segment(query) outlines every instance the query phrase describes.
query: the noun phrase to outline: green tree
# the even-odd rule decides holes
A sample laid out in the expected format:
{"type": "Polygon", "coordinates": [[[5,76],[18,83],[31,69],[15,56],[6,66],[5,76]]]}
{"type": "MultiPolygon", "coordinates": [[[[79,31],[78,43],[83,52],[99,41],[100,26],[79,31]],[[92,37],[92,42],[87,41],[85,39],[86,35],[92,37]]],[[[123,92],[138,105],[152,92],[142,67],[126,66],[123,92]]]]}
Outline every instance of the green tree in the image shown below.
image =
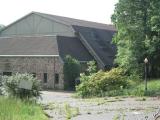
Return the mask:
{"type": "Polygon", "coordinates": [[[142,70],[143,61],[145,57],[148,57],[150,64],[151,68],[153,68],[154,64],[158,65],[155,61],[157,61],[160,56],[160,54],[158,54],[157,55],[159,43],[160,45],[159,35],[160,25],[159,27],[160,21],[160,9],[159,4],[160,6],[160,1],[156,0],[119,0],[119,1],[116,5],[114,13],[112,16],[112,21],[116,27],[118,31],[114,37],[113,41],[117,46],[117,54],[115,62],[120,66],[125,68],[130,72],[134,71],[138,71],[140,74],[139,70],[142,70]]]}
{"type": "Polygon", "coordinates": [[[78,61],[69,55],[68,54],[65,58],[64,62],[64,66],[63,70],[65,83],[65,89],[74,89],[75,87],[75,79],[80,76],[80,65],[79,61],[78,61]]]}
{"type": "Polygon", "coordinates": [[[151,15],[150,18],[150,29],[151,31],[148,36],[149,36],[149,40],[146,43],[147,49],[148,47],[147,52],[149,56],[150,60],[150,61],[152,72],[151,71],[152,76],[156,77],[160,77],[160,60],[159,62],[160,58],[160,52],[159,54],[160,48],[160,6],[159,8],[160,4],[160,1],[158,0],[150,0],[150,7],[149,14],[151,15]]]}

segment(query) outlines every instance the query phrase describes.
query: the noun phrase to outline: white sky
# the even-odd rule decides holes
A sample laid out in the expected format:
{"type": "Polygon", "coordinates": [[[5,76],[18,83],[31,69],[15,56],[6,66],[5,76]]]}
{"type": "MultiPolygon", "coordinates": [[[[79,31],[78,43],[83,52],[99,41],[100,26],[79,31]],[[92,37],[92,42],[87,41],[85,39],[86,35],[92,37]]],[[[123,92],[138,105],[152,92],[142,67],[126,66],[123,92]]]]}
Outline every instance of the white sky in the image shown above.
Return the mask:
{"type": "Polygon", "coordinates": [[[45,13],[56,15],[64,16],[74,18],[85,20],[93,21],[97,22],[110,24],[111,23],[111,19],[110,18],[113,13],[114,9],[114,5],[116,4],[118,0],[1,0],[0,3],[0,24],[7,25],[14,21],[31,12],[32,11],[40,12],[45,13]]]}

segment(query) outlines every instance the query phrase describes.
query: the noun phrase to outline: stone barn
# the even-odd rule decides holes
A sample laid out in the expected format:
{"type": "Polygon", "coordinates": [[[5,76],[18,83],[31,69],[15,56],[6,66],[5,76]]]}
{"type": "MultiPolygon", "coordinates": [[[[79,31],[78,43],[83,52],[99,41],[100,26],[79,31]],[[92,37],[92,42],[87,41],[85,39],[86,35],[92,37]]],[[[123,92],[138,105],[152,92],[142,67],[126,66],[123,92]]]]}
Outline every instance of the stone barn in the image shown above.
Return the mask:
{"type": "Polygon", "coordinates": [[[35,12],[32,12],[7,26],[0,31],[0,75],[11,75],[14,73],[30,73],[37,77],[41,82],[44,88],[60,89],[64,89],[63,68],[64,59],[66,55],[70,55],[76,59],[82,64],[84,64],[89,61],[95,60],[99,69],[109,69],[113,66],[113,62],[116,52],[116,47],[112,43],[112,38],[115,32],[114,26],[104,24],[86,21],[80,20],[64,17],[35,12]]]}

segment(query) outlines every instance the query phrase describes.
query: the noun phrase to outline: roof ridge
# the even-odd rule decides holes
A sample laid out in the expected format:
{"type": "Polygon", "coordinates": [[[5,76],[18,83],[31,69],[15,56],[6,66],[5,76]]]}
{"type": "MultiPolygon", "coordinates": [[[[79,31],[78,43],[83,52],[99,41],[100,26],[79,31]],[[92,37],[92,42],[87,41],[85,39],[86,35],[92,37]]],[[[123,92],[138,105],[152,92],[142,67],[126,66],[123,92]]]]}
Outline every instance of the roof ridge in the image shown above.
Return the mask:
{"type": "Polygon", "coordinates": [[[67,25],[69,25],[71,24],[67,24],[64,20],[63,22],[56,19],[52,19],[54,18],[50,19],[49,17],[43,15],[57,16],[56,15],[52,15],[38,12],[32,12],[32,13],[40,16],[45,18],[46,19],[47,19],[58,22],[59,23],[67,25]]]}
{"type": "Polygon", "coordinates": [[[72,25],[79,26],[83,26],[93,28],[104,29],[113,30],[115,31],[114,25],[110,24],[99,23],[97,22],[90,21],[78,19],[67,17],[56,15],[49,14],[38,12],[33,11],[24,16],[18,19],[10,24],[9,24],[2,29],[1,28],[0,33],[9,27],[23,19],[29,16],[30,15],[35,14],[45,18],[46,19],[48,19],[52,21],[55,21],[62,24],[69,26],[74,26],[72,25]]]}
{"type": "MultiPolygon", "coordinates": [[[[71,19],[80,21],[89,22],[93,23],[106,25],[111,26],[115,26],[112,24],[107,24],[98,22],[92,21],[81,19],[69,17],[65,16],[55,15],[46,13],[38,12],[33,11],[32,13],[36,13],[44,15],[55,16],[63,18],[71,19]]],[[[66,22],[65,19],[64,21],[66,22]]]]}
{"type": "Polygon", "coordinates": [[[73,23],[75,22],[79,23],[78,24],[77,26],[86,26],[82,24],[85,23],[85,24],[88,23],[93,24],[89,27],[93,27],[98,28],[100,27],[96,27],[93,25],[100,25],[104,27],[113,27],[114,29],[114,25],[112,24],[108,24],[102,23],[91,21],[79,19],[69,17],[57,15],[50,14],[38,12],[31,12],[36,14],[42,16],[46,18],[51,19],[64,24],[69,25],[76,25],[73,23]],[[72,24],[72,22],[67,22],[71,20],[74,21],[72,24]]]}

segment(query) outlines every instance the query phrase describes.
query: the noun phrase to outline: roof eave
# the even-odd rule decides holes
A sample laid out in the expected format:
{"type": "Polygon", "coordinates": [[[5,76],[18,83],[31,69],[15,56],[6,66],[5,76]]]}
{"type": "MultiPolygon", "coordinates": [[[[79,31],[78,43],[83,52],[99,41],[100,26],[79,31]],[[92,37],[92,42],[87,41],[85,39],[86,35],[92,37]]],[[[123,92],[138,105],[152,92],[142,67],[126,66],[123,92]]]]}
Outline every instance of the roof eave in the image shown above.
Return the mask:
{"type": "Polygon", "coordinates": [[[59,57],[59,55],[0,55],[0,57],[59,57]]]}

